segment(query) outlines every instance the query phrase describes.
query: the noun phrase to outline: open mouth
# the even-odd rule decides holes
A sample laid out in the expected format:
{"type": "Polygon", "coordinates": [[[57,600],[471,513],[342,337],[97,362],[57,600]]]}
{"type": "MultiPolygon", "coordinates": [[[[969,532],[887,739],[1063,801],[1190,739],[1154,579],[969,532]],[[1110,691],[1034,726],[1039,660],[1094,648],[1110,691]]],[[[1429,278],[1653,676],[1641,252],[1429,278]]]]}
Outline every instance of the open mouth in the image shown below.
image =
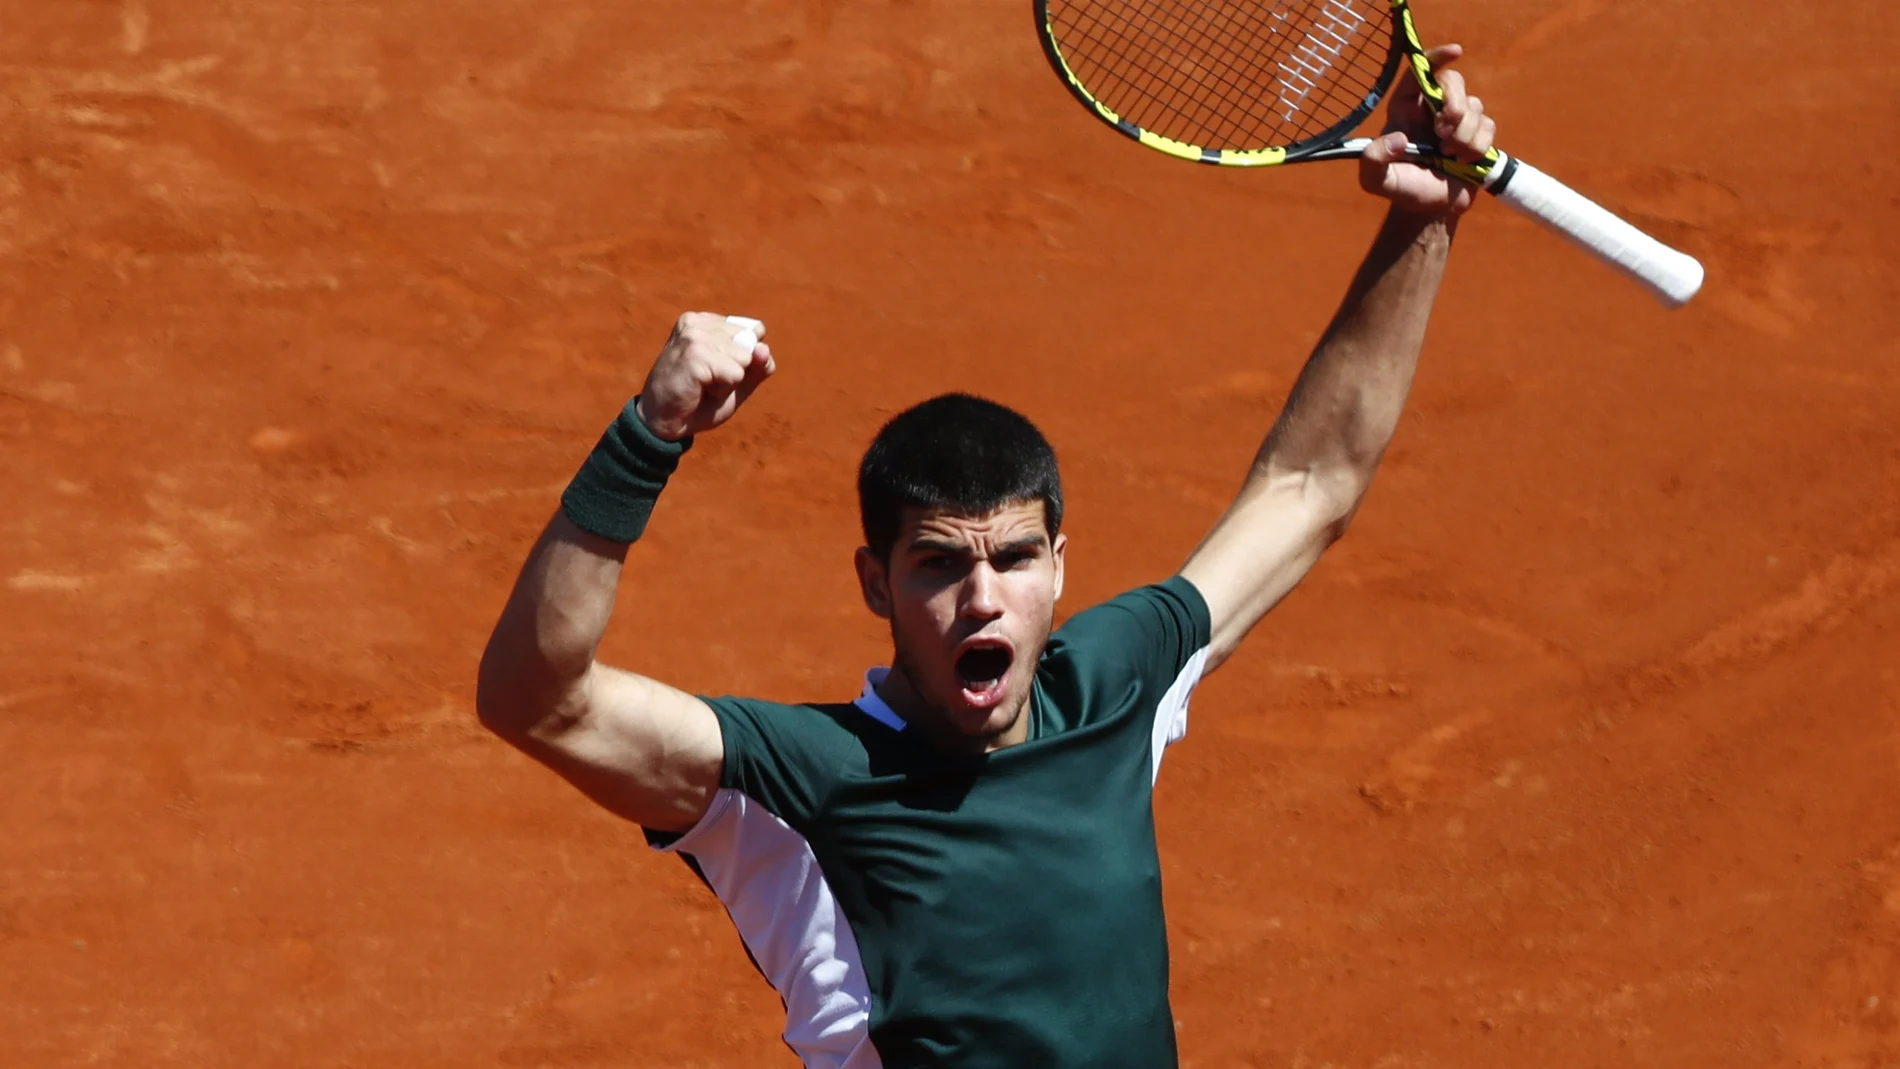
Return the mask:
{"type": "Polygon", "coordinates": [[[967,702],[980,707],[988,707],[1001,700],[1004,682],[1013,661],[1013,654],[1007,643],[1000,640],[977,639],[970,641],[956,659],[955,668],[967,702]]]}

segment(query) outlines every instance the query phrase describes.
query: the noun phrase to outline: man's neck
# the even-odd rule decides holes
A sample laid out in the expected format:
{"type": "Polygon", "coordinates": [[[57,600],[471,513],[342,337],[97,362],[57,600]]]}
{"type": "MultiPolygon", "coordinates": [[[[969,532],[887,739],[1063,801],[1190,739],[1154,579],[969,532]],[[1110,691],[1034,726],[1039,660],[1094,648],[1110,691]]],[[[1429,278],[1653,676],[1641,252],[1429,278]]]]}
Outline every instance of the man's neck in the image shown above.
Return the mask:
{"type": "Polygon", "coordinates": [[[970,736],[953,728],[944,713],[926,701],[894,657],[893,666],[883,679],[874,686],[874,691],[885,704],[912,729],[920,732],[933,747],[947,753],[971,755],[992,752],[1027,741],[1030,723],[1028,714],[1029,696],[1025,696],[1015,718],[1003,734],[987,739],[970,736]]]}

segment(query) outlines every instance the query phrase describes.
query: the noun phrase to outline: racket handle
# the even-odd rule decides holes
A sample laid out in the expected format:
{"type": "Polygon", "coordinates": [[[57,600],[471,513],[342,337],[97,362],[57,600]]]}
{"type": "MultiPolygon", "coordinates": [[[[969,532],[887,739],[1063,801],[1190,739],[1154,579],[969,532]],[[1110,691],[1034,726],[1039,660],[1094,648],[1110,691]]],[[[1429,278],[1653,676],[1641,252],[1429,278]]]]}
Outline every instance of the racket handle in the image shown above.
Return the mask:
{"type": "Polygon", "coordinates": [[[1550,176],[1518,159],[1504,156],[1504,162],[1491,172],[1495,177],[1487,186],[1500,200],[1558,231],[1595,256],[1641,281],[1666,305],[1677,308],[1696,295],[1704,279],[1704,269],[1696,259],[1664,244],[1550,176]]]}
{"type": "Polygon", "coordinates": [[[735,343],[745,352],[750,353],[758,344],[759,334],[764,328],[763,321],[753,318],[734,315],[729,315],[725,317],[729,325],[737,328],[734,338],[735,343]]]}

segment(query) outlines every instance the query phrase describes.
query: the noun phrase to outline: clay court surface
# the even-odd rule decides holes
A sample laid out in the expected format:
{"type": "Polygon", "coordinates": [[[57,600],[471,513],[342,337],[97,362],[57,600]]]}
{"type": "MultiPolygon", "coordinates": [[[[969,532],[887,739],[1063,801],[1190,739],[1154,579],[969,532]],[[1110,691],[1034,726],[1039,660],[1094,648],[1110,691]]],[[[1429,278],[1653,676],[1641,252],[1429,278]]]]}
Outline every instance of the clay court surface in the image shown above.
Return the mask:
{"type": "MultiPolygon", "coordinates": [[[[477,728],[471,702],[477,654],[516,568],[564,483],[686,307],[764,316],[784,371],[729,428],[702,440],[636,554],[607,656],[693,690],[845,698],[887,646],[852,585],[854,462],[882,418],[936,390],[972,388],[1029,410],[1062,452],[1071,500],[1070,611],[1174,569],[1227,499],[1378,220],[1345,166],[1229,174],[1149,154],[1083,117],[1044,68],[1024,0],[380,2],[3,0],[0,15],[0,1059],[7,1066],[785,1066],[780,1007],[691,873],[477,728]]],[[[1895,9],[1869,0],[1734,5],[1626,0],[1420,0],[1426,35],[1469,45],[1469,74],[1515,150],[1708,263],[1704,295],[1677,313],[1493,203],[1465,225],[1401,436],[1353,533],[1197,698],[1190,739],[1170,756],[1158,797],[1183,1063],[1189,1067],[1900,1066],[1900,205],[1893,193],[1895,9]]]]}

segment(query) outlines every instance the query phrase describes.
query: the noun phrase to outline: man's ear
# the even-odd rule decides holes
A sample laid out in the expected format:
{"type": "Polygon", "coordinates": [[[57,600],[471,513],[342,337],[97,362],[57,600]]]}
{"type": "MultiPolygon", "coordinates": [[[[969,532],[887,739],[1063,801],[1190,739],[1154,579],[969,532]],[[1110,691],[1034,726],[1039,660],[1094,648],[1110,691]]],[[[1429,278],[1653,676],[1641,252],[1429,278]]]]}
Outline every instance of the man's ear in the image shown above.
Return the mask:
{"type": "Polygon", "coordinates": [[[894,613],[887,566],[867,547],[859,547],[854,554],[854,565],[858,576],[862,597],[868,609],[879,618],[889,620],[894,613]]]}
{"type": "Polygon", "coordinates": [[[1057,534],[1052,546],[1052,555],[1054,563],[1054,597],[1059,600],[1063,590],[1065,571],[1065,554],[1068,538],[1067,534],[1057,534]]]}

